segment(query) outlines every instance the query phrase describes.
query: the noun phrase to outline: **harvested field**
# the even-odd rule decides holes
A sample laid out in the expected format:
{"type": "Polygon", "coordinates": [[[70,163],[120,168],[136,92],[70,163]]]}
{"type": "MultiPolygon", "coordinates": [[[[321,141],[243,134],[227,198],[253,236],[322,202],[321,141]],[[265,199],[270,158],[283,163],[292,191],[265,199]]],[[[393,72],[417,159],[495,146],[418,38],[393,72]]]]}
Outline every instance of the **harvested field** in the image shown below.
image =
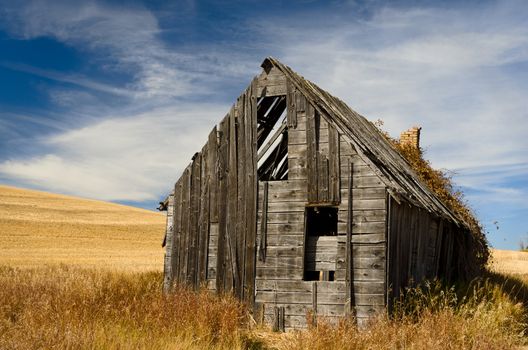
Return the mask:
{"type": "Polygon", "coordinates": [[[520,251],[502,250],[492,249],[492,255],[490,263],[490,269],[497,272],[507,274],[528,275],[528,252],[524,251],[520,251]]]}
{"type": "Polygon", "coordinates": [[[105,202],[4,186],[0,186],[0,261],[0,265],[7,265],[17,267],[33,267],[52,264],[66,264],[87,267],[108,268],[120,270],[163,270],[163,251],[161,244],[164,232],[165,216],[161,213],[105,202]]]}

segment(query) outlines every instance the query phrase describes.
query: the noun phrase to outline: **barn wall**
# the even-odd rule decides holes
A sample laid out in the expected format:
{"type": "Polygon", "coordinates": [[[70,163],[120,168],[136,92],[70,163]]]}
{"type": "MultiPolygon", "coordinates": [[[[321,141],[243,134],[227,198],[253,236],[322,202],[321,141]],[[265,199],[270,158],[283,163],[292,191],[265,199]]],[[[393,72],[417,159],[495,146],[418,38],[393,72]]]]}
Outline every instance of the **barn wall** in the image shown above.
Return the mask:
{"type": "Polygon", "coordinates": [[[171,277],[173,274],[171,262],[174,254],[173,248],[174,244],[173,243],[174,234],[173,228],[174,222],[173,218],[174,212],[174,193],[171,193],[168,198],[167,215],[166,219],[166,223],[165,244],[166,250],[164,258],[164,290],[169,290],[172,279],[171,277]]]}
{"type": "Polygon", "coordinates": [[[256,172],[256,99],[257,83],[256,78],[245,92],[241,95],[226,117],[211,132],[203,149],[194,155],[192,161],[184,171],[174,188],[174,205],[168,215],[172,215],[174,226],[167,237],[167,257],[165,263],[165,285],[167,290],[175,282],[187,284],[197,288],[202,285],[220,291],[230,292],[252,305],[254,292],[257,185],[256,172]]]}
{"type": "MultiPolygon", "coordinates": [[[[354,305],[353,311],[360,324],[377,313],[384,312],[386,303],[387,279],[386,273],[387,239],[387,194],[386,187],[380,179],[357,153],[347,136],[343,136],[340,143],[341,157],[341,195],[342,199],[339,209],[339,215],[344,220],[339,222],[340,256],[344,256],[346,249],[346,241],[347,219],[351,210],[351,284],[351,305],[354,305]],[[351,169],[353,174],[350,179],[351,169]],[[348,201],[352,202],[351,207],[348,201]]],[[[338,276],[345,275],[346,271],[344,266],[338,276]]]]}
{"type": "Polygon", "coordinates": [[[389,282],[391,293],[391,299],[399,297],[402,291],[407,287],[415,286],[425,279],[442,278],[449,281],[457,277],[458,258],[459,248],[464,248],[464,243],[459,238],[464,236],[464,232],[453,224],[448,221],[437,217],[424,210],[403,202],[399,205],[395,200],[390,200],[389,259],[389,282]]]}
{"type": "Polygon", "coordinates": [[[288,86],[287,104],[288,108],[288,181],[259,181],[259,192],[257,234],[258,250],[256,290],[256,302],[264,320],[271,324],[279,324],[277,309],[284,308],[283,323],[285,329],[301,328],[306,326],[307,313],[316,313],[331,320],[344,315],[350,310],[362,321],[377,312],[383,311],[386,298],[386,190],[384,185],[365,162],[358,156],[349,139],[328,123],[325,117],[318,115],[313,107],[292,87],[288,86]],[[338,232],[336,236],[320,236],[314,251],[306,251],[305,222],[305,207],[318,204],[338,207],[338,232]],[[306,256],[315,257],[318,269],[335,271],[335,281],[306,281],[302,279],[306,256]],[[349,197],[352,201],[350,251],[346,249],[349,211],[349,197]],[[352,255],[352,262],[347,260],[347,252],[352,255]],[[349,174],[352,163],[352,182],[349,174]]]}

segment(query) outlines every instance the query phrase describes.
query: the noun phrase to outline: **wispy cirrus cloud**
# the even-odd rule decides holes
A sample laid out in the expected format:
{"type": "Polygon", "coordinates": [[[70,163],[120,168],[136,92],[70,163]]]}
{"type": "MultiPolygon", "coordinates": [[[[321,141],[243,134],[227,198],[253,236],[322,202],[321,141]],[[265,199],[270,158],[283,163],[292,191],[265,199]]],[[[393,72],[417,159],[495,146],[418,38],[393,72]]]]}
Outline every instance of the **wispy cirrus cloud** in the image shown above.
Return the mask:
{"type": "Polygon", "coordinates": [[[171,183],[180,175],[181,171],[190,161],[190,157],[197,149],[196,145],[204,143],[210,130],[218,118],[218,110],[228,110],[226,105],[212,105],[203,103],[198,110],[189,106],[159,109],[136,115],[121,117],[115,116],[88,126],[59,133],[38,142],[42,150],[41,155],[24,159],[6,160],[0,164],[0,173],[2,177],[15,178],[39,188],[44,188],[51,191],[107,200],[136,201],[155,201],[170,190],[171,183]]]}
{"type": "Polygon", "coordinates": [[[139,4],[125,8],[94,1],[76,3],[64,1],[51,2],[47,1],[31,1],[23,5],[6,3],[4,8],[3,25],[14,35],[27,40],[42,37],[49,37],[92,54],[92,63],[109,72],[126,73],[133,78],[123,86],[105,83],[77,74],[66,74],[15,63],[3,62],[4,66],[104,92],[144,99],[169,99],[211,92],[213,82],[219,83],[218,77],[246,74],[250,66],[233,59],[234,53],[222,52],[222,47],[211,47],[207,50],[196,49],[193,53],[168,47],[161,38],[162,30],[155,15],[139,4]],[[220,64],[221,70],[217,69],[220,64]]]}
{"type": "MultiPolygon", "coordinates": [[[[123,70],[134,71],[134,81],[129,84],[129,88],[135,90],[138,95],[149,96],[171,93],[176,94],[189,90],[189,78],[187,74],[167,64],[167,56],[170,56],[156,36],[159,32],[157,20],[153,14],[141,8],[125,9],[95,2],[81,3],[65,2],[31,1],[24,6],[8,5],[6,12],[10,15],[6,20],[9,31],[23,39],[30,39],[40,37],[52,37],[61,42],[80,48],[85,51],[98,52],[95,58],[102,67],[108,70],[123,70]]],[[[47,72],[36,72],[56,79],[71,82],[87,80],[47,72]]],[[[87,81],[84,85],[90,88],[101,88],[98,83],[87,81]]],[[[112,87],[111,92],[115,92],[112,87]]]]}
{"type": "Polygon", "coordinates": [[[136,93],[132,90],[99,82],[96,80],[88,78],[86,76],[75,74],[67,74],[47,69],[42,69],[19,63],[3,62],[0,66],[13,70],[19,71],[32,74],[49,79],[61,82],[75,85],[79,87],[86,88],[90,90],[94,90],[100,92],[120,96],[133,97],[136,93]]]}

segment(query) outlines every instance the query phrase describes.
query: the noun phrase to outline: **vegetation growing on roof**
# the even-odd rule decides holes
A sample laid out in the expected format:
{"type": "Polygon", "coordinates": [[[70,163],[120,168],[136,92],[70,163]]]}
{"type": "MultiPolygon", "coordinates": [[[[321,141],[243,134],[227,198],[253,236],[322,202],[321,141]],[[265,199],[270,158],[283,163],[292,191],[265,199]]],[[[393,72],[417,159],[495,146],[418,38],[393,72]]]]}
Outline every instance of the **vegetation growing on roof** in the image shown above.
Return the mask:
{"type": "Polygon", "coordinates": [[[483,227],[476,217],[466,200],[465,200],[463,191],[456,187],[452,180],[452,177],[446,172],[438,169],[434,169],[429,161],[424,158],[424,153],[423,149],[400,141],[392,137],[382,129],[383,124],[383,120],[377,120],[374,124],[387,139],[396,150],[402,155],[419,177],[438,198],[462,221],[466,223],[472,235],[473,240],[473,255],[478,266],[482,269],[486,266],[490,255],[488,242],[485,236],[483,227]]]}

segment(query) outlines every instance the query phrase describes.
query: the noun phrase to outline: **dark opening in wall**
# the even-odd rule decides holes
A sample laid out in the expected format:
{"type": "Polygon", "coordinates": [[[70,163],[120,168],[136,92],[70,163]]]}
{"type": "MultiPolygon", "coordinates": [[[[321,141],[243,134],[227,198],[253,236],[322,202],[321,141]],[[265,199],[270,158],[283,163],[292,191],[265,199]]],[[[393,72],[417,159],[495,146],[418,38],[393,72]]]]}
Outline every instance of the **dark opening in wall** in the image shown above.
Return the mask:
{"type": "Polygon", "coordinates": [[[321,206],[317,207],[306,207],[306,228],[307,236],[333,236],[337,235],[338,219],[338,208],[334,207],[324,207],[321,206]]]}
{"type": "Polygon", "coordinates": [[[304,259],[304,268],[303,279],[307,281],[334,281],[337,257],[338,207],[318,206],[320,207],[306,207],[305,236],[304,259]]]}
{"type": "Polygon", "coordinates": [[[286,100],[286,96],[274,96],[260,98],[257,106],[257,128],[258,150],[257,154],[258,164],[258,179],[262,181],[288,180],[288,132],[287,123],[286,100]]]}
{"type": "Polygon", "coordinates": [[[308,281],[334,281],[335,279],[335,271],[333,270],[328,270],[324,271],[305,271],[303,280],[308,281]]]}

